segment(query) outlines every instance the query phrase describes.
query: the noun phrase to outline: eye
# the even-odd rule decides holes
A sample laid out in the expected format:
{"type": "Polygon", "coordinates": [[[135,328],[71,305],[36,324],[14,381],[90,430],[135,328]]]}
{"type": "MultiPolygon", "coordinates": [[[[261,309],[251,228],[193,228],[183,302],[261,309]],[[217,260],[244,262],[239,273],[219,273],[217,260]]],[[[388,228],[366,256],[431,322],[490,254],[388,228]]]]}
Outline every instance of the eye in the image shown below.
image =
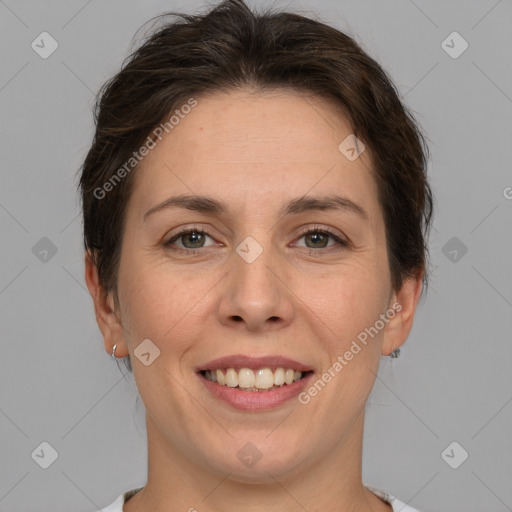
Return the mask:
{"type": "Polygon", "coordinates": [[[194,249],[200,249],[204,247],[205,238],[207,237],[213,240],[205,231],[199,228],[186,228],[163,244],[166,247],[170,247],[175,250],[188,252],[194,252],[194,249]],[[176,241],[181,240],[181,246],[172,247],[176,241]]]}
{"type": "Polygon", "coordinates": [[[305,238],[306,244],[310,243],[311,245],[305,245],[305,247],[312,249],[322,249],[339,245],[344,247],[348,247],[348,242],[337,235],[328,229],[319,227],[315,227],[307,230],[301,234],[299,239],[305,238]],[[335,243],[328,245],[329,239],[335,243]]]}
{"type": "MultiPolygon", "coordinates": [[[[307,245],[294,244],[298,247],[304,247],[311,249],[310,254],[328,251],[318,251],[319,249],[336,250],[350,246],[348,242],[327,228],[315,227],[303,231],[297,240],[304,239],[307,245]],[[329,241],[334,242],[329,244],[329,241]]],[[[213,239],[207,232],[197,226],[192,228],[185,228],[162,245],[172,250],[188,254],[198,254],[200,249],[204,249],[216,244],[205,245],[206,238],[213,239]],[[176,243],[180,240],[180,244],[176,243]]]]}

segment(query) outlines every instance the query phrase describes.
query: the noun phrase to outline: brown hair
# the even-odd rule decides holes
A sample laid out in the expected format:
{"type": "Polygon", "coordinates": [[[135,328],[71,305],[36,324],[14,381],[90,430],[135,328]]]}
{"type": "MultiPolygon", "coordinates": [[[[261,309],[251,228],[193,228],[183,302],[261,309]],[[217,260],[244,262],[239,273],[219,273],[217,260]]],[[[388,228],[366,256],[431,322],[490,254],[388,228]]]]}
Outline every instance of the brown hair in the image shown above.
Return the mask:
{"type": "Polygon", "coordinates": [[[396,291],[401,288],[403,279],[423,272],[424,289],[428,284],[426,266],[428,251],[426,241],[431,223],[433,200],[426,174],[428,148],[419,127],[384,70],[349,36],[321,22],[293,13],[269,11],[262,14],[253,13],[242,0],[225,0],[204,15],[164,14],[181,18],[154,31],[137,50],[125,60],[120,71],[104,85],[98,94],[94,114],[96,130],[93,142],[82,167],[80,182],[84,221],[84,243],[97,267],[104,298],[112,290],[117,303],[117,278],[126,206],[133,187],[134,172],[127,171],[126,164],[157,126],[165,122],[168,116],[192,97],[247,86],[260,90],[282,87],[310,93],[333,100],[348,117],[355,135],[364,143],[370,154],[385,226],[392,287],[396,291]],[[108,187],[104,185],[117,175],[123,177],[108,187]]]}

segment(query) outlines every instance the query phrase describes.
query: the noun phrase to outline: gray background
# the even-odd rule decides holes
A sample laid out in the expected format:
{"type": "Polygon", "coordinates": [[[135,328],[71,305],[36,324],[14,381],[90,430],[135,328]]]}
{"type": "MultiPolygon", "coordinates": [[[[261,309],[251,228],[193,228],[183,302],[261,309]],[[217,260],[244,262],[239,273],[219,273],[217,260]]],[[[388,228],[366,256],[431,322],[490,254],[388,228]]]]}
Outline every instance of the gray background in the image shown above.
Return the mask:
{"type": "MultiPolygon", "coordinates": [[[[363,458],[363,482],[385,489],[422,511],[512,511],[512,267],[512,169],[512,1],[329,0],[317,1],[279,2],[279,7],[304,10],[349,33],[390,72],[406,104],[411,107],[429,137],[432,154],[429,170],[437,208],[430,244],[432,267],[431,288],[419,307],[413,329],[398,361],[384,358],[368,407],[363,458]],[[458,58],[452,58],[440,44],[455,30],[470,44],[458,58]],[[452,462],[460,460],[462,447],[470,455],[456,470],[449,466],[443,452],[454,440],[461,445],[450,452],[452,462]]],[[[144,411],[131,376],[124,378],[114,360],[105,353],[85,281],[76,173],[94,134],[91,110],[95,91],[116,71],[129,52],[136,29],[153,16],[169,10],[193,11],[204,2],[94,0],[84,1],[0,1],[0,43],[3,50],[0,83],[2,166],[0,201],[1,244],[0,293],[2,333],[0,367],[0,511],[91,511],[106,506],[123,491],[146,483],[146,456],[144,411]],[[48,31],[60,46],[48,59],[42,59],[30,46],[42,31],[48,31]],[[56,450],[59,458],[46,470],[30,456],[44,440],[56,450]],[[48,243],[46,236],[57,248],[55,255],[40,252],[48,243]]],[[[261,7],[274,4],[252,1],[250,5],[261,7]]],[[[458,50],[460,42],[448,43],[458,50]]]]}

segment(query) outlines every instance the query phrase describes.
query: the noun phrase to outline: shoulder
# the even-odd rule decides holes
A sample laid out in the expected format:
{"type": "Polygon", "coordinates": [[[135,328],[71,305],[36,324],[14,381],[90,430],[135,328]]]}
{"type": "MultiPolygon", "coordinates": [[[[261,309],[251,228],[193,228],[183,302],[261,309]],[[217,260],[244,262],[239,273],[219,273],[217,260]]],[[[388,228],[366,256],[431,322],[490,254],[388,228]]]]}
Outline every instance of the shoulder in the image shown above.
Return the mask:
{"type": "Polygon", "coordinates": [[[388,503],[392,506],[393,512],[419,512],[418,510],[406,504],[384,490],[373,487],[366,485],[365,487],[388,503]]]}
{"type": "Polygon", "coordinates": [[[140,490],[143,488],[132,489],[122,493],[116,499],[116,500],[106,507],[102,508],[100,512],[123,512],[123,506],[126,501],[140,490]]]}

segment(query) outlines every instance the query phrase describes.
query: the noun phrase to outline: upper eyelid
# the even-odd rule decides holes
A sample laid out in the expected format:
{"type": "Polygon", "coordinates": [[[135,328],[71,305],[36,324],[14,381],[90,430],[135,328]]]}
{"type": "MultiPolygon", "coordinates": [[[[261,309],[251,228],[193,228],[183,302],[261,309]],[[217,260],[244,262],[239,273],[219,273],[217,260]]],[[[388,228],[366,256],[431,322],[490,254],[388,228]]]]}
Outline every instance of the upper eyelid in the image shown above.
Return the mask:
{"type": "MultiPolygon", "coordinates": [[[[341,237],[346,237],[343,233],[336,229],[331,227],[323,226],[316,224],[311,225],[307,225],[304,227],[299,228],[299,236],[306,234],[311,231],[324,231],[330,234],[341,237]]],[[[212,229],[215,231],[215,228],[205,227],[194,225],[196,226],[186,227],[173,234],[170,239],[177,237],[177,236],[187,234],[191,232],[200,232],[205,234],[209,236],[213,236],[212,235],[209,230],[212,229]]]]}
{"type": "MultiPolygon", "coordinates": [[[[344,243],[348,245],[349,241],[345,235],[330,227],[323,226],[316,224],[308,225],[300,229],[296,239],[300,239],[311,232],[325,232],[326,234],[334,239],[338,238],[337,243],[344,243]]],[[[163,245],[171,245],[171,242],[175,242],[183,236],[192,232],[202,233],[214,240],[216,238],[207,230],[209,229],[201,226],[192,226],[181,229],[179,232],[173,234],[163,245]]]]}

